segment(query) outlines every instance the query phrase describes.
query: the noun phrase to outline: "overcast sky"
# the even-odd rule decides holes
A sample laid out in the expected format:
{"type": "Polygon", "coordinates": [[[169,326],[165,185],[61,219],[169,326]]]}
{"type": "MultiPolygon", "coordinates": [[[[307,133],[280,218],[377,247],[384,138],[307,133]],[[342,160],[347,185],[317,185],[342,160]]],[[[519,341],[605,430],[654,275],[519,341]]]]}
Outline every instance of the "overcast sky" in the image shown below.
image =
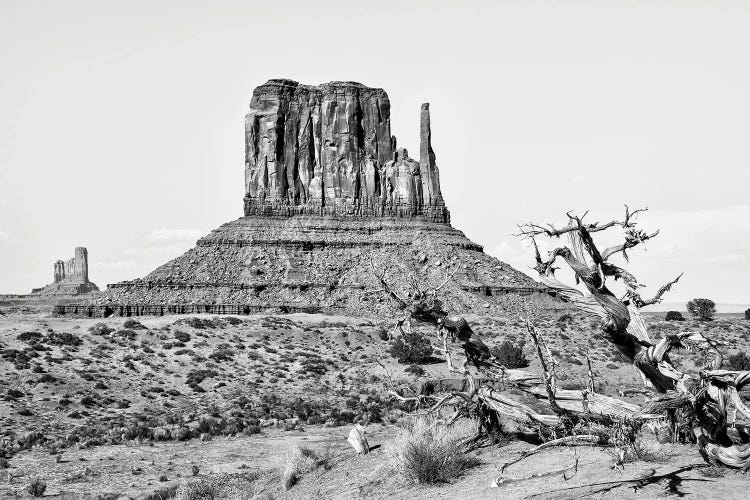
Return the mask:
{"type": "Polygon", "coordinates": [[[75,245],[89,247],[91,279],[100,285],[141,276],[191,247],[196,239],[221,224],[242,215],[245,115],[253,88],[272,78],[284,77],[310,84],[347,79],[386,89],[391,99],[393,135],[417,157],[420,103],[431,102],[433,141],[445,196],[454,224],[493,255],[520,268],[532,265],[532,254],[513,235],[517,223],[529,220],[563,223],[567,209],[591,209],[593,220],[619,214],[624,203],[652,209],[641,219],[644,229],[662,229],[659,237],[631,257],[640,280],[655,287],[682,271],[686,274],[667,300],[677,302],[698,296],[729,303],[750,304],[750,15],[750,2],[632,2],[481,2],[380,0],[375,2],[129,1],[0,1],[0,262],[0,293],[26,293],[51,281],[53,260],[72,257],[75,245]]]}

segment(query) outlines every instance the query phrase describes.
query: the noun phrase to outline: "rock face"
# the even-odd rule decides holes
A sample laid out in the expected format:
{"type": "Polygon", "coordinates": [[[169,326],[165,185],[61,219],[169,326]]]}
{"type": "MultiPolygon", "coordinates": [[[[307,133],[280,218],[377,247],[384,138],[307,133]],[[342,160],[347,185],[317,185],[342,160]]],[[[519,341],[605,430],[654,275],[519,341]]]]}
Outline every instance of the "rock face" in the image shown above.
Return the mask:
{"type": "Polygon", "coordinates": [[[411,158],[405,148],[398,148],[390,130],[390,104],[386,92],[352,82],[334,82],[317,86],[301,85],[290,80],[272,80],[254,90],[245,125],[245,176],[244,217],[225,224],[199,240],[193,249],[161,266],[142,279],[112,284],[105,291],[77,304],[58,307],[57,312],[96,316],[193,312],[249,314],[264,311],[308,311],[355,315],[393,315],[395,304],[385,294],[373,292],[381,287],[373,272],[387,271],[387,281],[404,294],[411,292],[413,282],[425,287],[442,283],[450,273],[451,281],[441,290],[448,308],[456,312],[499,313],[506,293],[534,293],[542,290],[532,279],[483,252],[482,248],[450,225],[450,215],[441,193],[439,174],[431,141],[429,104],[421,105],[419,161],[411,158]]]}
{"type": "Polygon", "coordinates": [[[95,284],[90,282],[88,276],[88,253],[86,247],[76,247],[74,251],[74,257],[66,261],[58,260],[53,264],[53,283],[41,289],[34,289],[31,293],[46,295],[77,295],[99,291],[99,289],[95,284]]]}
{"type": "Polygon", "coordinates": [[[302,85],[290,80],[272,80],[255,89],[245,123],[246,152],[245,165],[245,215],[349,215],[369,217],[396,216],[424,216],[437,222],[449,222],[449,213],[442,199],[437,171],[430,143],[429,105],[422,105],[422,156],[419,162],[411,159],[405,149],[398,149],[390,130],[390,104],[387,94],[382,89],[370,88],[354,82],[333,82],[317,86],[302,85]]]}

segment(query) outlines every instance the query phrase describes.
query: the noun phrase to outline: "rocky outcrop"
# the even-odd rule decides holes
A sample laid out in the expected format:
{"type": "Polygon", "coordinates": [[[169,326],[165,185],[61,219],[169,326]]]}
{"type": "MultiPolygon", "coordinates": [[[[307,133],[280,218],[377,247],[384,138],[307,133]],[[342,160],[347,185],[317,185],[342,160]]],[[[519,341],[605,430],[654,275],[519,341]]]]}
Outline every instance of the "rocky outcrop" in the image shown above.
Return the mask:
{"type": "Polygon", "coordinates": [[[388,296],[374,291],[381,287],[372,270],[387,271],[390,284],[408,294],[415,283],[426,286],[442,283],[449,274],[453,277],[440,292],[451,312],[500,314],[504,306],[504,295],[536,293],[543,290],[530,278],[491,256],[452,225],[441,192],[439,173],[431,142],[430,105],[421,105],[419,159],[412,159],[406,149],[398,148],[390,130],[390,103],[385,91],[352,82],[334,82],[317,86],[302,85],[290,80],[272,80],[254,90],[245,125],[246,138],[244,217],[224,224],[199,240],[191,250],[154,270],[143,278],[109,285],[106,291],[75,304],[67,304],[56,309],[56,313],[95,316],[198,312],[247,314],[264,311],[312,311],[332,314],[394,316],[396,306],[388,296]]]}
{"type": "Polygon", "coordinates": [[[53,273],[54,279],[53,283],[57,283],[65,279],[66,275],[66,264],[61,260],[59,260],[54,263],[54,269],[53,273]]]}
{"type": "Polygon", "coordinates": [[[88,253],[86,247],[76,247],[74,253],[74,257],[64,262],[61,259],[55,262],[53,268],[54,284],[66,280],[71,283],[75,282],[80,283],[88,283],[88,253]]]}
{"type": "Polygon", "coordinates": [[[76,247],[74,251],[74,257],[66,261],[58,260],[53,264],[53,283],[42,288],[32,290],[32,294],[51,295],[77,295],[99,291],[97,286],[89,281],[88,270],[88,253],[86,247],[76,247]]]}
{"type": "Polygon", "coordinates": [[[406,150],[396,148],[396,140],[390,132],[390,103],[385,90],[365,86],[355,82],[333,82],[317,86],[301,85],[294,81],[277,79],[255,88],[245,123],[246,156],[245,161],[245,215],[319,215],[424,217],[435,222],[449,223],[450,217],[440,193],[439,179],[430,142],[429,105],[422,105],[422,156],[418,162],[410,159],[406,150]]]}

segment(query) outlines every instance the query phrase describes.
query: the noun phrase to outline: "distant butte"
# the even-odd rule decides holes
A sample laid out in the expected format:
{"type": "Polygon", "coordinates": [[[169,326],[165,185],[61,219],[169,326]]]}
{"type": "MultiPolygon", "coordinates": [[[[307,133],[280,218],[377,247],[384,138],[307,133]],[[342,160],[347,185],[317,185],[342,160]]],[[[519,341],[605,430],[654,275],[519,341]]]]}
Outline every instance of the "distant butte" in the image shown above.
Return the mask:
{"type": "Polygon", "coordinates": [[[89,281],[88,274],[88,250],[84,247],[76,247],[74,251],[74,257],[66,261],[58,260],[53,264],[53,282],[45,287],[32,290],[32,294],[41,295],[80,295],[99,291],[97,285],[89,281]]]}
{"type": "Polygon", "coordinates": [[[56,313],[97,316],[182,313],[321,312],[331,314],[366,315],[393,313],[395,306],[387,296],[373,292],[380,287],[372,269],[389,271],[389,281],[408,293],[414,283],[443,282],[450,273],[453,279],[442,290],[448,306],[454,312],[492,313],[502,310],[502,295],[542,291],[537,282],[484,252],[482,248],[450,225],[450,213],[442,197],[439,173],[431,142],[430,105],[421,105],[419,161],[411,158],[406,149],[399,148],[390,128],[390,102],[385,91],[353,82],[333,82],[317,86],[303,85],[291,80],[273,79],[255,89],[245,121],[245,177],[244,216],[214,230],[183,255],[163,265],[141,279],[113,284],[104,292],[72,305],[58,306],[56,313]]]}

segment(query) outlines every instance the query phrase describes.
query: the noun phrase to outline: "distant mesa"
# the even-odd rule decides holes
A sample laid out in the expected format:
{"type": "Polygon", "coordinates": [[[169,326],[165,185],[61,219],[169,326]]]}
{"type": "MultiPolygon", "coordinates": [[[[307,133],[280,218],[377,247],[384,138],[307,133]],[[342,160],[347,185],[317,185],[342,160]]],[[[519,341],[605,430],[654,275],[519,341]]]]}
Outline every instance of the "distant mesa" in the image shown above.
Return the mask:
{"type": "Polygon", "coordinates": [[[80,295],[99,291],[97,285],[89,281],[88,272],[88,252],[86,247],[76,247],[74,251],[74,257],[66,261],[58,260],[53,264],[53,283],[41,288],[33,289],[31,294],[42,295],[80,295]]]}
{"type": "Polygon", "coordinates": [[[534,280],[491,256],[450,224],[450,213],[444,201],[432,143],[429,104],[421,105],[419,160],[412,159],[391,134],[389,97],[384,90],[352,82],[333,82],[311,87],[287,79],[274,79],[254,89],[245,123],[245,145],[244,216],[225,224],[198,240],[195,247],[140,279],[112,284],[104,292],[56,308],[56,313],[95,316],[186,313],[321,312],[331,314],[364,315],[393,313],[395,305],[388,297],[373,291],[381,287],[372,270],[386,271],[392,284],[407,294],[415,283],[441,283],[451,273],[452,280],[441,290],[450,311],[489,313],[502,311],[502,296],[508,293],[535,293],[543,290],[534,280]]]}

